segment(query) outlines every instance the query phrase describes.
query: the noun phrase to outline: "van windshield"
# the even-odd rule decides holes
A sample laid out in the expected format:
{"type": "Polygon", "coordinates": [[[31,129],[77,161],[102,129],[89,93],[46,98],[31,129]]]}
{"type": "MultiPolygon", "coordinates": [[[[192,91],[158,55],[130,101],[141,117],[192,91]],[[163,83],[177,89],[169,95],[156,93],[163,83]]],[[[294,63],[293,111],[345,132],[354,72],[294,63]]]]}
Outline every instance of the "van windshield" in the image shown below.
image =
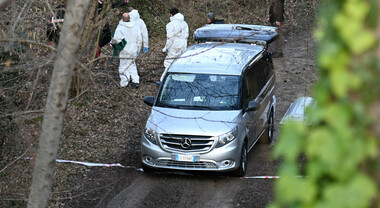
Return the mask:
{"type": "Polygon", "coordinates": [[[210,110],[235,110],[239,109],[239,93],[240,77],[236,75],[223,75],[205,74],[169,73],[159,94],[156,106],[163,107],[185,109],[210,110]]]}

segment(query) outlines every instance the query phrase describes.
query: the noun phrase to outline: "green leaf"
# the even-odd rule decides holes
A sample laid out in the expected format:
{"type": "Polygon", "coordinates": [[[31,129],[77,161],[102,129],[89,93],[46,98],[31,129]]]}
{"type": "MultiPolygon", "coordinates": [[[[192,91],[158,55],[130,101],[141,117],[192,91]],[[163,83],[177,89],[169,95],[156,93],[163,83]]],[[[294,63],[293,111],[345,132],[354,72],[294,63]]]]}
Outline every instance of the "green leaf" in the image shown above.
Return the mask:
{"type": "Polygon", "coordinates": [[[276,190],[276,195],[284,204],[289,205],[286,207],[293,207],[298,204],[301,208],[312,204],[315,199],[317,191],[316,186],[313,181],[306,178],[298,178],[294,176],[281,176],[281,180],[278,180],[276,190]]]}
{"type": "Polygon", "coordinates": [[[345,105],[339,104],[331,104],[325,111],[324,116],[327,122],[337,131],[346,131],[346,130],[348,127],[350,120],[351,117],[352,119],[352,113],[345,105]]]}
{"type": "Polygon", "coordinates": [[[346,95],[349,90],[353,89],[357,89],[360,85],[361,83],[359,78],[351,74],[350,72],[342,70],[333,70],[332,69],[330,78],[331,78],[332,89],[334,93],[338,98],[342,98],[346,95]]]}
{"type": "MultiPolygon", "coordinates": [[[[321,44],[319,50],[323,51],[324,53],[324,55],[320,57],[320,58],[318,61],[319,65],[324,69],[327,68],[328,70],[331,66],[335,66],[337,65],[336,58],[340,51],[342,51],[342,47],[336,43],[336,40],[332,39],[327,39],[322,43],[321,44]]],[[[340,64],[340,62],[337,63],[340,64]]],[[[342,68],[344,67],[339,67],[342,68]]]]}
{"type": "Polygon", "coordinates": [[[337,207],[356,208],[367,207],[371,204],[371,200],[376,194],[376,187],[374,182],[367,177],[361,174],[357,174],[349,183],[345,184],[331,184],[326,187],[326,191],[323,194],[323,198],[325,201],[325,207],[337,207]]]}
{"type": "Polygon", "coordinates": [[[370,9],[370,8],[367,2],[366,1],[350,0],[351,1],[347,1],[347,2],[344,6],[344,11],[346,15],[361,22],[363,22],[365,19],[370,9]]]}
{"type": "MultiPolygon", "coordinates": [[[[330,83],[328,79],[324,79],[322,82],[322,80],[320,81],[314,86],[313,91],[314,98],[318,101],[318,104],[316,110],[322,111],[323,109],[321,108],[329,102],[329,83],[330,83]]],[[[320,113],[316,114],[316,115],[320,115],[320,113]]],[[[318,121],[320,117],[318,116],[318,121]]]]}
{"type": "Polygon", "coordinates": [[[286,160],[295,161],[300,153],[300,149],[301,150],[304,143],[304,139],[303,136],[306,128],[304,124],[297,122],[292,121],[288,121],[281,127],[280,136],[274,148],[273,153],[274,157],[277,157],[284,156],[286,160]]]}
{"type": "Polygon", "coordinates": [[[355,54],[359,54],[369,49],[375,45],[376,39],[375,34],[365,29],[365,25],[362,23],[368,15],[370,8],[367,2],[363,1],[349,1],[345,5],[344,10],[338,13],[335,17],[333,21],[335,26],[341,35],[346,44],[351,50],[355,54]]]}
{"type": "Polygon", "coordinates": [[[366,139],[367,142],[365,143],[366,145],[365,149],[368,156],[372,158],[374,158],[378,155],[379,149],[378,151],[378,146],[379,144],[377,139],[373,137],[370,137],[366,139]]]}
{"type": "Polygon", "coordinates": [[[364,30],[360,31],[353,35],[351,35],[349,47],[350,47],[354,54],[360,54],[367,50],[372,49],[376,42],[376,39],[375,34],[367,30],[362,29],[364,30]]]}
{"type": "Polygon", "coordinates": [[[369,106],[379,97],[379,67],[374,48],[379,46],[375,34],[378,12],[378,1],[345,0],[347,1],[327,1],[327,5],[322,5],[318,19],[318,30],[313,34],[319,43],[315,44],[318,48],[317,66],[320,71],[320,78],[313,89],[312,96],[318,101],[318,106],[310,114],[311,125],[305,128],[302,132],[298,132],[296,127],[284,128],[281,133],[281,141],[275,149],[275,154],[284,156],[284,161],[280,169],[281,179],[276,182],[276,207],[316,207],[320,208],[331,207],[370,207],[375,204],[379,204],[379,184],[363,174],[369,168],[378,163],[379,145],[378,138],[374,138],[369,106]],[[303,152],[307,159],[306,168],[302,169],[297,158],[303,152]],[[298,180],[292,176],[301,170],[305,171],[308,177],[298,180]]]}
{"type": "Polygon", "coordinates": [[[311,132],[310,135],[307,140],[306,147],[306,153],[310,158],[312,160],[320,161],[321,164],[325,164],[329,166],[329,167],[338,166],[340,162],[341,162],[337,156],[339,150],[339,146],[337,146],[336,139],[334,138],[334,134],[324,127],[318,127],[311,132]]]}
{"type": "Polygon", "coordinates": [[[334,18],[333,22],[335,27],[339,32],[341,36],[345,38],[346,41],[350,36],[351,35],[357,33],[362,27],[361,22],[358,20],[342,12],[341,12],[334,18]],[[346,23],[350,22],[349,23],[349,24],[346,23]]]}
{"type": "Polygon", "coordinates": [[[319,163],[321,162],[314,160],[312,160],[308,162],[307,165],[306,170],[307,168],[308,177],[309,177],[314,180],[318,180],[326,171],[327,173],[326,167],[323,163],[319,163]]]}

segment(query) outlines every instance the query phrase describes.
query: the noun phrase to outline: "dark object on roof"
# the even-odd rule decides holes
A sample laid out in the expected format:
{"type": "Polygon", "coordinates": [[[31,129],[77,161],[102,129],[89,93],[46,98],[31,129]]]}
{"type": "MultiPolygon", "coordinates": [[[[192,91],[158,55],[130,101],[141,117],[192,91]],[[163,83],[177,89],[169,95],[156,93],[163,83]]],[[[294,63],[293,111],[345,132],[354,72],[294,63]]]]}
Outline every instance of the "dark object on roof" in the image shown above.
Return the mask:
{"type": "Polygon", "coordinates": [[[237,24],[209,24],[197,29],[194,33],[194,37],[196,41],[201,42],[211,41],[232,42],[250,43],[259,44],[263,44],[263,45],[271,43],[277,36],[276,27],[259,25],[237,24]]]}

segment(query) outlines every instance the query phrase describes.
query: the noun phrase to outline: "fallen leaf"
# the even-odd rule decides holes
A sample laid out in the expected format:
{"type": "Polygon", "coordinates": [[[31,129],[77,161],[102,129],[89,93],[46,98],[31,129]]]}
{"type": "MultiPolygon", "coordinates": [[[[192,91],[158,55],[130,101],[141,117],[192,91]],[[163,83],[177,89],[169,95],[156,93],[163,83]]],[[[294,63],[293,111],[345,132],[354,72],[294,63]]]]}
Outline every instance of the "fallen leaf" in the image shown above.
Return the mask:
{"type": "Polygon", "coordinates": [[[12,61],[13,60],[9,59],[5,62],[5,67],[7,68],[11,66],[12,61]]]}

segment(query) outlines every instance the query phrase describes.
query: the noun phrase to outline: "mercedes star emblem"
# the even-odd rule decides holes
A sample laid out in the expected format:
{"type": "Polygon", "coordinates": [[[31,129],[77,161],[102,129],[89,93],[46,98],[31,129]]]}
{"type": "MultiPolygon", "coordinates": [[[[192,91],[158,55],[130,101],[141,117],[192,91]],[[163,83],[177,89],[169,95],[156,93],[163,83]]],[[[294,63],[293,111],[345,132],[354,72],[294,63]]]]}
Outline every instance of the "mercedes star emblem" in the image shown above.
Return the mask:
{"type": "Polygon", "coordinates": [[[181,147],[184,149],[189,149],[191,146],[191,139],[187,137],[183,137],[185,138],[182,138],[181,143],[181,147]]]}

